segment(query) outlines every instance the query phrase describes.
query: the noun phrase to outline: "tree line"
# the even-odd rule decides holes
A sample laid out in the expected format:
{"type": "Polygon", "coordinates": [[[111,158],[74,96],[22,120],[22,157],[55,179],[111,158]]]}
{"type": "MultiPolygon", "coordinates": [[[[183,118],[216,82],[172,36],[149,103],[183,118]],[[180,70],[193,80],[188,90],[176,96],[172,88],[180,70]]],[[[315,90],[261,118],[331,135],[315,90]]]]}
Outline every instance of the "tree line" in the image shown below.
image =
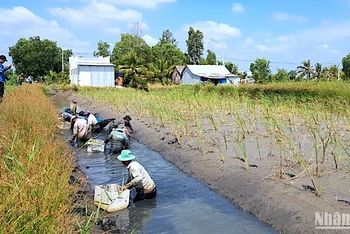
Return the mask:
{"type": "MultiPolygon", "coordinates": [[[[224,63],[217,59],[215,52],[207,50],[206,57],[203,56],[204,52],[204,34],[200,31],[190,27],[188,31],[188,37],[186,41],[186,52],[181,51],[175,38],[170,30],[164,30],[157,43],[153,46],[149,46],[141,36],[139,32],[121,34],[120,40],[115,43],[113,47],[108,43],[103,41],[97,42],[97,48],[93,53],[94,56],[111,57],[111,61],[116,67],[116,71],[121,71],[124,75],[125,85],[136,88],[141,88],[145,87],[150,83],[172,84],[171,75],[175,66],[180,65],[192,64],[197,65],[224,65],[231,73],[239,75],[243,79],[247,78],[247,72],[239,72],[238,65],[231,62],[224,63]]],[[[73,55],[72,49],[64,50],[58,46],[56,42],[45,39],[43,40],[39,37],[30,37],[30,39],[20,38],[17,43],[9,48],[9,52],[16,70],[16,74],[32,75],[34,78],[43,77],[46,82],[51,83],[69,83],[69,57],[73,55]]],[[[350,53],[342,59],[342,69],[335,65],[324,67],[319,63],[312,65],[309,59],[304,61],[295,70],[277,69],[276,73],[272,74],[270,67],[270,61],[264,58],[258,58],[250,64],[249,69],[254,79],[259,83],[291,81],[300,81],[308,79],[329,80],[346,79],[350,79],[350,53]]]]}

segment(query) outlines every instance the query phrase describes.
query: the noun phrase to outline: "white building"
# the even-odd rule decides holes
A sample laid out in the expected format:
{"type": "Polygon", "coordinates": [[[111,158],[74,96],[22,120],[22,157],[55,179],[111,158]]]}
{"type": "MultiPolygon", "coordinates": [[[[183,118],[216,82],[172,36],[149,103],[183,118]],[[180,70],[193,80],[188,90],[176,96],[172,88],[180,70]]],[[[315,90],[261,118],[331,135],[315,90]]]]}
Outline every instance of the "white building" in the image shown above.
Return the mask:
{"type": "Polygon", "coordinates": [[[211,82],[215,85],[223,85],[228,84],[239,85],[240,80],[240,76],[236,75],[230,73],[227,68],[223,65],[187,65],[183,71],[182,74],[181,84],[195,84],[205,82],[211,82]]]}
{"type": "Polygon", "coordinates": [[[110,61],[110,57],[88,58],[82,58],[75,56],[69,57],[70,76],[71,84],[82,86],[105,87],[115,87],[115,72],[114,65],[110,61]]]}

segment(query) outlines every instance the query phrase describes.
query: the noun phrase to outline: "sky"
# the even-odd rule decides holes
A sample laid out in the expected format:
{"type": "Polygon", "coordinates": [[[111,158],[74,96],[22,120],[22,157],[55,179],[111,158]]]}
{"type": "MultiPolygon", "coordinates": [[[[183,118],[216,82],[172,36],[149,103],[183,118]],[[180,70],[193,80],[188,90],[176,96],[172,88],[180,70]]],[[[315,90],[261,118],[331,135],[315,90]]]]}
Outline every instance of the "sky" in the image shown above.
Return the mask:
{"type": "Polygon", "coordinates": [[[271,68],[274,73],[279,68],[294,69],[304,60],[310,59],[312,64],[319,62],[325,66],[333,64],[341,66],[341,59],[350,52],[350,0],[323,0],[319,1],[291,0],[247,0],[237,1],[219,0],[215,1],[191,0],[13,0],[1,2],[0,10],[2,21],[0,25],[0,53],[8,55],[9,46],[14,45],[19,38],[34,36],[57,41],[58,45],[64,49],[72,49],[74,54],[90,58],[99,41],[105,41],[113,45],[120,40],[120,33],[131,33],[134,24],[140,25],[142,38],[151,46],[155,44],[161,36],[162,32],[167,29],[171,31],[178,42],[179,48],[185,52],[189,26],[204,32],[204,41],[205,51],[209,49],[216,53],[218,60],[230,61],[238,65],[239,71],[249,71],[249,65],[257,58],[265,58],[271,62],[271,68]]]}

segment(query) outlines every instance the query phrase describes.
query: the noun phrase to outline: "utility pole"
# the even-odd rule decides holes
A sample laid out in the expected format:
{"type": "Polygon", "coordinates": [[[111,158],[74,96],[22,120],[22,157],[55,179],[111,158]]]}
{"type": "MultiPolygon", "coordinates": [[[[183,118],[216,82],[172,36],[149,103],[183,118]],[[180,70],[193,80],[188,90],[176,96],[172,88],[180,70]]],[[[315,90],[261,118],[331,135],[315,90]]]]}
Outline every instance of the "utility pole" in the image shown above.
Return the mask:
{"type": "Polygon", "coordinates": [[[224,45],[222,42],[222,61],[223,65],[225,65],[224,58],[224,45]]]}
{"type": "Polygon", "coordinates": [[[62,57],[61,55],[62,59],[62,72],[64,72],[64,57],[63,53],[64,55],[63,50],[62,48],[62,55],[61,53],[62,57]]]}

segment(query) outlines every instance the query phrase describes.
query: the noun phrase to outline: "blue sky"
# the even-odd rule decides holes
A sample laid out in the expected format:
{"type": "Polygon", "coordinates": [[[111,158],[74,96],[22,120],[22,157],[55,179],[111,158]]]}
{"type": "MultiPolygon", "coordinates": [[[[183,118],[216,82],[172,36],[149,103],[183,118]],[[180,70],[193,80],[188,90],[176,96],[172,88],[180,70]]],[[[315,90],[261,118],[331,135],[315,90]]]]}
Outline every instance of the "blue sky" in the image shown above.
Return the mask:
{"type": "Polygon", "coordinates": [[[59,46],[65,49],[72,49],[75,54],[85,56],[91,56],[99,40],[106,41],[114,45],[120,38],[120,33],[130,33],[132,26],[138,23],[142,30],[142,36],[148,44],[152,45],[156,43],[163,30],[169,29],[178,41],[178,46],[186,52],[187,30],[191,26],[204,32],[205,49],[214,50],[219,60],[223,57],[225,62],[230,61],[237,64],[240,71],[248,71],[250,63],[257,58],[265,58],[271,61],[271,67],[274,72],[278,68],[295,69],[304,59],[310,59],[313,64],[319,62],[326,66],[333,64],[341,65],[341,59],[350,52],[350,0],[332,0],[312,1],[290,0],[255,0],[235,1],[219,0],[215,1],[183,0],[35,0],[28,1],[16,0],[2,2],[0,9],[2,20],[0,26],[1,36],[0,53],[7,54],[9,46],[14,45],[20,37],[39,36],[57,41],[59,46]]]}

